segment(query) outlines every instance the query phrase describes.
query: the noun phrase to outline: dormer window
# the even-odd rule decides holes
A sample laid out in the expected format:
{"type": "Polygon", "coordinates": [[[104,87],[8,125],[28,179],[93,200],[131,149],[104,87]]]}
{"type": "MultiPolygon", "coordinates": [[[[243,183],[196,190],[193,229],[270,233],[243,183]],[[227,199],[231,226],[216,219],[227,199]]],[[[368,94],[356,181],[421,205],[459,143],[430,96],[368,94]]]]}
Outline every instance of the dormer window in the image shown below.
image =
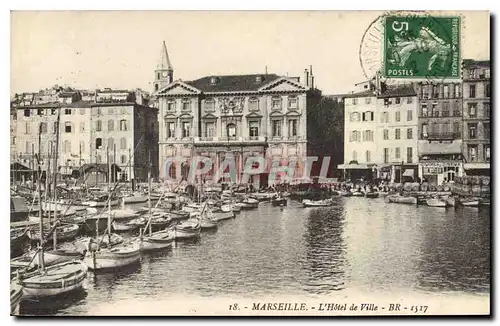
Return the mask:
{"type": "Polygon", "coordinates": [[[210,84],[213,85],[217,84],[218,78],[216,77],[211,77],[210,80],[210,84]]]}
{"type": "Polygon", "coordinates": [[[261,83],[262,81],[262,76],[256,76],[256,83],[261,83]]]}

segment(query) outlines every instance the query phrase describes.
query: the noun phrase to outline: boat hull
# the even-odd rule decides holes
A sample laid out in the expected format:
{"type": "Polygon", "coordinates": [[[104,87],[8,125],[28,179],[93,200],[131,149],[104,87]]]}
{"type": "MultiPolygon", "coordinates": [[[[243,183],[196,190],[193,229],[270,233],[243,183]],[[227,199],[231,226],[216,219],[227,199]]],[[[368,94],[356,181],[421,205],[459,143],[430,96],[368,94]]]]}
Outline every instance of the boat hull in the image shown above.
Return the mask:
{"type": "Polygon", "coordinates": [[[211,218],[215,221],[218,221],[230,219],[235,217],[234,213],[231,211],[229,212],[212,212],[213,217],[211,218]]]}
{"type": "Polygon", "coordinates": [[[109,249],[103,249],[99,251],[87,252],[84,261],[90,270],[100,270],[113,269],[135,264],[140,262],[141,255],[141,251],[139,246],[134,246],[132,247],[117,251],[113,251],[112,252],[113,248],[109,249]]]}
{"type": "Polygon", "coordinates": [[[123,200],[124,204],[128,204],[143,203],[148,201],[148,198],[145,196],[132,196],[130,197],[124,197],[123,200]]]}
{"type": "Polygon", "coordinates": [[[11,315],[18,315],[19,313],[19,307],[21,300],[22,302],[23,294],[23,290],[21,286],[17,284],[11,284],[11,294],[10,298],[11,308],[11,315]]]}
{"type": "MultiPolygon", "coordinates": [[[[86,201],[88,202],[83,202],[82,205],[84,205],[88,207],[106,207],[108,206],[108,202],[106,201],[86,201]]],[[[115,206],[119,204],[119,200],[112,200],[111,202],[111,206],[115,206]]]]}
{"type": "Polygon", "coordinates": [[[439,200],[427,199],[426,202],[427,206],[432,207],[446,207],[446,202],[439,200]]]}
{"type": "Polygon", "coordinates": [[[287,206],[287,200],[285,199],[279,199],[277,200],[272,200],[272,205],[275,206],[287,206]]]}
{"type": "Polygon", "coordinates": [[[462,205],[466,207],[478,207],[479,205],[479,201],[477,200],[473,201],[467,201],[461,202],[461,206],[462,205]]]}
{"type": "Polygon", "coordinates": [[[155,234],[153,232],[152,236],[147,236],[143,237],[141,247],[141,251],[150,251],[170,248],[175,238],[167,231],[162,231],[155,234]]]}

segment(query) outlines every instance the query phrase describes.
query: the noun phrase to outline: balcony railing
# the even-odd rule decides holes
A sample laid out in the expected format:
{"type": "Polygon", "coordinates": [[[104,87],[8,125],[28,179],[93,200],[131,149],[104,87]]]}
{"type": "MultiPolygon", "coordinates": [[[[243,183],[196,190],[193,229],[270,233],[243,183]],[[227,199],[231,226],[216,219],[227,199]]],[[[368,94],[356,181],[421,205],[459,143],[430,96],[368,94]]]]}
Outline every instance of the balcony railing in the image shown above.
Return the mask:
{"type": "Polygon", "coordinates": [[[460,139],[461,137],[461,133],[459,132],[443,132],[439,133],[421,133],[420,137],[421,139],[430,140],[449,140],[460,139]]]}

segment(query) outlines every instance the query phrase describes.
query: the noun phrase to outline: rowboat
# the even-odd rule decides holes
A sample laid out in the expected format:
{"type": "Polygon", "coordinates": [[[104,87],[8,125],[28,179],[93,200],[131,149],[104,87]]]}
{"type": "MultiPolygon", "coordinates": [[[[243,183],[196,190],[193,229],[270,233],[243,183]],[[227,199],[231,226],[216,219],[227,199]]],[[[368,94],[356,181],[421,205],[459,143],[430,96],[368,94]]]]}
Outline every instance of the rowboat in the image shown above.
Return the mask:
{"type": "Polygon", "coordinates": [[[122,202],[125,204],[129,204],[142,203],[146,202],[148,199],[148,197],[140,194],[132,194],[122,198],[122,202]]]}
{"type": "Polygon", "coordinates": [[[391,203],[409,204],[416,205],[417,203],[417,198],[415,197],[408,196],[392,195],[388,195],[387,197],[386,195],[386,200],[391,203]]]}
{"type": "Polygon", "coordinates": [[[273,198],[275,194],[273,193],[269,193],[265,192],[267,193],[254,193],[251,195],[249,196],[259,201],[269,201],[273,198]]]}
{"type": "Polygon", "coordinates": [[[201,218],[200,219],[201,229],[203,230],[214,229],[218,227],[218,226],[217,222],[209,218],[205,217],[201,218]]]}
{"type": "Polygon", "coordinates": [[[174,236],[170,230],[161,230],[163,231],[153,232],[150,234],[142,235],[141,244],[141,251],[148,251],[164,249],[171,247],[172,243],[174,240],[174,236]]]}
{"type": "MultiPolygon", "coordinates": [[[[59,248],[59,249],[44,251],[43,256],[44,262],[44,266],[50,266],[61,263],[76,260],[81,260],[83,257],[83,252],[79,250],[75,249],[67,249],[59,248]]],[[[36,251],[31,251],[21,256],[11,259],[10,263],[12,268],[17,269],[22,269],[27,268],[31,265],[38,266],[40,261],[39,252],[35,250],[36,251]]]]}
{"type": "Polygon", "coordinates": [[[173,227],[172,227],[171,231],[173,235],[176,240],[188,239],[198,237],[200,236],[201,228],[201,223],[196,219],[192,219],[184,221],[183,221],[179,224],[173,227]]]}
{"type": "Polygon", "coordinates": [[[279,198],[271,199],[273,200],[271,202],[273,206],[287,206],[287,199],[282,197],[277,197],[279,198]]]}
{"type": "Polygon", "coordinates": [[[356,192],[352,192],[352,196],[357,197],[361,197],[365,195],[360,191],[354,191],[356,192]]]}
{"type": "Polygon", "coordinates": [[[331,206],[333,203],[331,199],[321,200],[315,201],[306,199],[302,201],[303,206],[306,207],[324,207],[331,206]]]}
{"type": "Polygon", "coordinates": [[[24,298],[34,298],[54,296],[69,292],[81,288],[87,276],[87,266],[79,260],[78,260],[56,264],[40,270],[28,273],[20,280],[20,284],[23,288],[23,294],[24,298]]]}
{"type": "Polygon", "coordinates": [[[427,206],[434,207],[446,207],[446,202],[437,198],[428,198],[430,199],[426,199],[426,202],[427,206]]]}
{"type": "Polygon", "coordinates": [[[19,305],[22,300],[23,296],[23,290],[22,286],[18,284],[14,281],[15,282],[11,282],[10,293],[11,313],[11,315],[18,315],[19,313],[19,305]]]}
{"type": "MultiPolygon", "coordinates": [[[[105,207],[108,205],[108,201],[107,198],[103,198],[105,199],[91,200],[82,202],[82,206],[83,205],[90,207],[105,207]]],[[[115,206],[119,204],[120,203],[119,199],[111,199],[110,205],[113,206],[115,206]]]]}
{"type": "Polygon", "coordinates": [[[257,208],[259,204],[259,200],[258,200],[254,198],[248,197],[244,199],[241,202],[242,205],[240,205],[241,209],[250,209],[257,208]]]}
{"type": "Polygon", "coordinates": [[[219,221],[234,218],[235,216],[235,215],[232,211],[228,212],[218,211],[212,211],[212,219],[215,221],[219,221]]]}
{"type": "Polygon", "coordinates": [[[377,192],[366,192],[365,195],[366,198],[377,198],[379,197],[379,193],[377,192]]]}
{"type": "Polygon", "coordinates": [[[112,222],[113,230],[116,232],[129,232],[135,230],[140,227],[145,225],[146,222],[144,218],[140,217],[129,221],[122,221],[116,220],[112,222]]]}
{"type": "Polygon", "coordinates": [[[347,197],[352,196],[352,193],[349,191],[341,191],[338,193],[342,196],[347,197]]]}
{"type": "Polygon", "coordinates": [[[461,205],[468,207],[478,207],[480,202],[479,199],[473,198],[461,198],[460,201],[461,205]]]}
{"type": "MultiPolygon", "coordinates": [[[[67,225],[62,225],[57,227],[56,230],[56,236],[58,241],[64,241],[73,240],[77,235],[79,231],[79,225],[75,224],[65,224],[67,225]]],[[[27,233],[28,237],[33,241],[39,241],[40,239],[40,233],[33,229],[29,229],[27,233]]]]}

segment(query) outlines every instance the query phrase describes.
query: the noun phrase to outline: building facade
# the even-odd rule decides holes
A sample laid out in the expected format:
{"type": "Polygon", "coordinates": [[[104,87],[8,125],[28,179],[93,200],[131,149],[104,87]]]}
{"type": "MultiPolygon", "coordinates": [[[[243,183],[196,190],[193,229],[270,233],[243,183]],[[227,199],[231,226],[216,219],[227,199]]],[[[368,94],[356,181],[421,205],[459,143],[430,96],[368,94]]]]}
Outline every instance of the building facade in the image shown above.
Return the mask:
{"type": "MultiPolygon", "coordinates": [[[[268,168],[274,161],[284,165],[291,161],[296,162],[294,178],[300,178],[307,153],[307,98],[310,87],[299,82],[299,78],[291,78],[270,74],[235,75],[227,76],[207,76],[191,81],[178,80],[171,82],[173,75],[170,62],[159,65],[168,68],[155,70],[155,85],[163,85],[155,94],[159,112],[159,153],[160,179],[174,178],[178,181],[186,177],[189,162],[193,157],[198,156],[210,158],[213,165],[208,175],[203,177],[205,181],[226,181],[212,179],[226,158],[235,161],[237,183],[248,182],[260,185],[263,181],[258,177],[242,180],[245,163],[249,157],[259,156],[266,159],[268,168]],[[168,159],[175,156],[186,158],[186,162],[167,170],[162,168],[168,159]]],[[[168,58],[168,54],[164,54],[161,59],[168,58]]]]}
{"type": "Polygon", "coordinates": [[[490,122],[491,108],[490,95],[491,95],[490,66],[490,61],[484,61],[464,60],[463,65],[463,122],[464,126],[463,131],[463,144],[462,151],[464,159],[464,170],[467,175],[489,175],[491,154],[491,126],[490,122]]]}
{"type": "Polygon", "coordinates": [[[444,82],[440,83],[420,82],[415,85],[419,102],[419,158],[420,162],[419,175],[433,185],[440,185],[446,181],[453,181],[456,176],[462,177],[463,173],[462,140],[463,125],[462,116],[462,87],[461,83],[444,82]]]}

